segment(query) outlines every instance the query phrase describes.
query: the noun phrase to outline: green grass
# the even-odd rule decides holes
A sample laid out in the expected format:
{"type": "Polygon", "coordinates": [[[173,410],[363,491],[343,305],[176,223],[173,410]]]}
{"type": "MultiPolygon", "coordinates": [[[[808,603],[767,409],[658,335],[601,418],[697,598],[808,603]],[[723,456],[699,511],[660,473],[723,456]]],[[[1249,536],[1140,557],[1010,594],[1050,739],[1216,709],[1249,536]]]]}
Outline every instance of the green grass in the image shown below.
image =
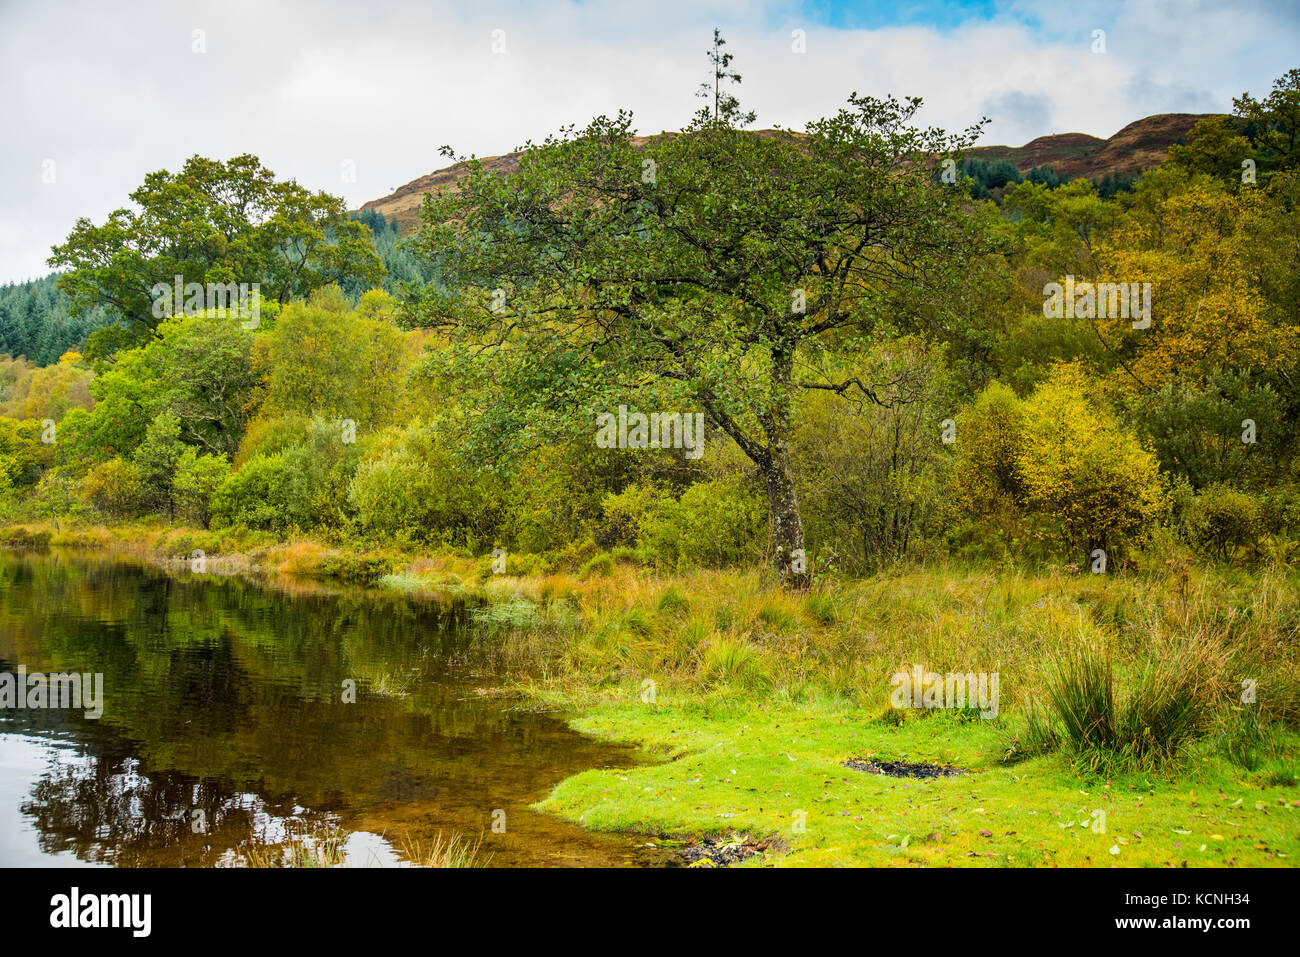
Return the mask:
{"type": "Polygon", "coordinates": [[[888,572],[869,580],[820,583],[809,595],[789,595],[754,572],[701,572],[664,582],[625,575],[577,594],[583,622],[546,646],[538,676],[519,681],[520,691],[569,711],[576,728],[600,737],[639,743],[666,760],[633,770],[594,770],[563,781],[538,807],[593,828],[670,836],[779,837],[779,848],[745,865],[1130,866],[1290,866],[1300,861],[1300,578],[1294,571],[1205,568],[1098,576],[946,567],[888,572]],[[894,709],[889,701],[890,675],[915,665],[937,672],[999,672],[1001,681],[999,716],[987,721],[966,713],[894,709]],[[973,773],[937,780],[889,779],[842,767],[850,757],[959,765],[973,773]],[[1258,703],[1241,704],[1243,678],[1256,682],[1258,703]],[[657,695],[641,704],[644,680],[654,679],[657,695]]]}
{"type": "MultiPolygon", "coordinates": [[[[661,763],[629,769],[590,771],[565,780],[537,807],[596,830],[624,830],[673,836],[746,834],[757,839],[779,834],[789,848],[741,865],[816,866],[1288,866],[1300,862],[1300,793],[1271,781],[1288,766],[1285,758],[1251,773],[1230,764],[1210,748],[1192,748],[1176,771],[1133,773],[1108,778],[1084,775],[1062,754],[1030,758],[1009,767],[998,761],[999,721],[962,722],[940,713],[892,725],[842,703],[820,702],[797,706],[737,700],[702,704],[666,702],[661,694],[658,705],[613,701],[587,710],[573,722],[576,728],[601,738],[637,741],[666,759],[661,763]],[[840,764],[851,757],[952,764],[971,769],[971,774],[932,780],[898,779],[854,771],[840,764]],[[1105,833],[1094,833],[1097,812],[1104,813],[1105,833]]],[[[1293,758],[1298,741],[1293,731],[1285,741],[1293,758]]]]}

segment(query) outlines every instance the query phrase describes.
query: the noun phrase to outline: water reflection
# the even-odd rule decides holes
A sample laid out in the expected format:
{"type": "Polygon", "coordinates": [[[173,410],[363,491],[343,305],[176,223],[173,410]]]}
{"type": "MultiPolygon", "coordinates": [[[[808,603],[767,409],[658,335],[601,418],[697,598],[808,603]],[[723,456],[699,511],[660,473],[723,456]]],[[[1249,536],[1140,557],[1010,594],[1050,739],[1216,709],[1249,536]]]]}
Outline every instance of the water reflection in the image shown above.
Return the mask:
{"type": "Polygon", "coordinates": [[[358,592],[289,595],[237,579],[178,579],[146,566],[79,556],[0,554],[0,670],[103,672],[105,714],[95,721],[74,710],[0,710],[0,866],[77,862],[133,866],[210,866],[240,862],[248,852],[301,835],[332,836],[356,864],[398,863],[410,845],[428,846],[438,833],[482,836],[493,865],[642,864],[659,862],[629,839],[592,835],[527,809],[565,776],[587,768],[629,765],[632,753],[583,738],[552,716],[519,711],[480,690],[499,663],[490,638],[428,604],[358,592]],[[506,812],[506,834],[490,832],[495,809],[506,812]]]}

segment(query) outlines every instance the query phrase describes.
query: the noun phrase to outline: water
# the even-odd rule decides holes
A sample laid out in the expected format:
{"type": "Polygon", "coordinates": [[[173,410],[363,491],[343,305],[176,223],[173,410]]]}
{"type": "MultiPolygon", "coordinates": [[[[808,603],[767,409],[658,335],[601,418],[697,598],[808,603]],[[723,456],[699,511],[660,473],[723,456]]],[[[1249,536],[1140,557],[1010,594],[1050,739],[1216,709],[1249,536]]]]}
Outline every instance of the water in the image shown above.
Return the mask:
{"type": "Polygon", "coordinates": [[[96,720],[72,709],[0,709],[0,866],[218,866],[280,859],[290,842],[335,846],[351,865],[398,865],[442,835],[482,839],[479,858],[493,866],[610,866],[666,863],[662,853],[644,847],[645,839],[590,833],[527,808],[564,777],[589,768],[632,766],[635,752],[587,739],[553,715],[530,712],[498,693],[493,636],[419,601],[361,591],[289,590],[215,576],[174,577],[147,565],[75,555],[0,553],[0,671],[103,673],[103,716],[96,720]],[[355,704],[344,701],[349,682],[355,682],[355,704]],[[504,812],[505,834],[492,826],[504,812]]]}

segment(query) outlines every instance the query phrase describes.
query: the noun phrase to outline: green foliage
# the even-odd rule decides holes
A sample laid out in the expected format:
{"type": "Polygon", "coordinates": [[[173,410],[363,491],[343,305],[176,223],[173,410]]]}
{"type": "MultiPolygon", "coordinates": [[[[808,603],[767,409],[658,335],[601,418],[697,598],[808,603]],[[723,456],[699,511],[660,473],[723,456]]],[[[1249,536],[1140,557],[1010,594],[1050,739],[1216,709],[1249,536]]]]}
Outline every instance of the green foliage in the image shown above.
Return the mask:
{"type": "Polygon", "coordinates": [[[663,487],[635,486],[605,499],[606,515],[629,535],[634,529],[634,541],[648,558],[671,567],[714,567],[755,561],[761,553],[767,517],[761,498],[745,487],[715,480],[693,484],[676,499],[663,487]]]}
{"type": "Polygon", "coordinates": [[[184,283],[260,283],[262,299],[283,303],[346,277],[360,277],[373,284],[380,282],[383,270],[364,224],[349,219],[344,201],[323,192],[312,193],[291,180],[281,182],[252,155],[244,154],[225,162],[192,156],[177,175],[164,170],[151,173],[130,196],[135,209],[116,209],[101,226],[80,218],[65,242],[54,247],[49,265],[68,268],[58,285],[72,297],[71,313],[78,317],[98,307],[109,311],[137,341],[144,341],[162,317],[155,305],[155,285],[170,286],[178,274],[184,283]]]}
{"type": "Polygon", "coordinates": [[[1000,380],[1011,386],[1022,397],[1048,377],[1052,367],[1061,362],[1084,361],[1099,369],[1107,368],[1111,361],[1104,346],[1089,325],[1073,319],[1044,316],[1040,310],[1030,310],[1017,317],[993,347],[992,363],[1000,372],[1000,380]]]}
{"type": "MultiPolygon", "coordinates": [[[[405,288],[417,288],[433,277],[431,271],[423,267],[420,261],[401,241],[396,218],[389,220],[375,210],[364,210],[351,216],[370,229],[374,247],[384,267],[383,289],[393,293],[399,293],[405,288]]],[[[365,296],[367,290],[373,283],[363,276],[347,276],[340,279],[339,284],[348,298],[354,301],[365,296]]]]}
{"type": "Polygon", "coordinates": [[[235,526],[286,532],[289,527],[288,490],[289,478],[281,455],[255,455],[229,476],[214,493],[210,505],[214,527],[235,526]]]}
{"type": "Polygon", "coordinates": [[[1194,544],[1220,560],[1227,558],[1235,549],[1246,545],[1256,549],[1267,530],[1264,512],[1258,499],[1249,493],[1215,482],[1203,489],[1193,502],[1186,519],[1190,539],[1194,544]]]}
{"type": "Polygon", "coordinates": [[[175,518],[177,498],[175,483],[179,464],[187,451],[180,438],[181,429],[179,420],[169,412],[162,412],[149,424],[143,440],[134,453],[133,460],[138,471],[141,500],[145,508],[166,513],[169,518],[175,518]]]}
{"type": "Polygon", "coordinates": [[[958,461],[954,476],[954,494],[963,512],[978,519],[1004,519],[1012,512],[1022,519],[1038,513],[1051,521],[1040,533],[1071,549],[1091,550],[1100,547],[1112,553],[1144,537],[1163,513],[1167,499],[1155,458],[1089,388],[1085,374],[1078,366],[1059,366],[1027,400],[1019,400],[1009,388],[994,383],[984,392],[958,426],[958,461]]]}
{"type": "Polygon", "coordinates": [[[90,388],[96,405],[79,430],[76,442],[79,453],[93,460],[109,455],[129,455],[144,438],[145,427],[163,412],[177,419],[181,440],[211,454],[232,455],[242,439],[255,382],[250,354],[254,334],[242,328],[238,318],[203,315],[170,319],[160,324],[154,337],[141,348],[122,351],[111,366],[101,368],[90,388]]]}
{"type": "Polygon", "coordinates": [[[38,483],[44,471],[53,464],[54,449],[52,445],[42,442],[42,436],[45,430],[40,423],[32,420],[18,421],[0,417],[0,492],[15,489],[31,488],[38,483]]]}
{"type": "MultiPolygon", "coordinates": [[[[1193,653],[1186,651],[1147,661],[1122,704],[1117,704],[1113,663],[1109,650],[1083,645],[1059,653],[1047,678],[1046,698],[1062,728],[1063,734],[1081,760],[1094,771],[1109,771],[1112,766],[1144,767],[1161,764],[1175,757],[1180,748],[1206,728],[1211,710],[1193,653]]],[[[1043,744],[1050,739],[1050,732],[1045,735],[1040,731],[1037,736],[1043,744]]]]}
{"type": "Polygon", "coordinates": [[[494,540],[499,511],[500,490],[490,477],[478,475],[458,467],[449,451],[439,445],[433,432],[417,421],[402,430],[392,430],[380,438],[359,465],[348,491],[348,500],[356,510],[359,526],[367,532],[401,541],[440,541],[475,546],[494,540]]]}
{"type": "Polygon", "coordinates": [[[177,461],[173,487],[178,514],[187,521],[206,527],[211,523],[211,501],[216,491],[228,477],[230,472],[229,461],[223,456],[197,453],[193,448],[186,448],[177,461]]]}
{"type": "MultiPolygon", "coordinates": [[[[819,373],[817,358],[850,354],[849,343],[931,328],[961,330],[965,311],[954,304],[967,290],[967,265],[987,252],[986,236],[966,217],[964,194],[934,181],[937,160],[973,142],[977,127],[952,136],[912,125],[921,101],[853,96],[840,112],[808,124],[807,136],[753,135],[739,128],[748,119],[733,100],[720,97],[680,134],[636,142],[629,114],[596,118],[583,129],[569,128],[530,149],[510,176],[499,176],[472,160],[458,190],[429,197],[414,247],[443,280],[409,309],[412,322],[448,327],[451,345],[439,368],[449,381],[459,374],[493,383],[472,423],[481,450],[497,453],[589,429],[593,415],[633,401],[642,408],[700,409],[741,448],[764,476],[776,545],[788,552],[804,544],[789,455],[798,393],[810,388],[836,389],[841,384],[819,373]]],[[[715,81],[736,78],[715,59],[715,81]]]]}
{"type": "Polygon", "coordinates": [[[1169,162],[1192,173],[1200,173],[1222,179],[1226,182],[1240,182],[1243,169],[1243,159],[1252,158],[1252,144],[1242,133],[1242,123],[1231,118],[1216,116],[1198,121],[1189,132],[1186,144],[1174,144],[1169,151],[1169,162]]]}
{"type": "Polygon", "coordinates": [[[27,282],[0,286],[0,354],[25,358],[37,366],[45,366],[55,363],[69,350],[77,349],[91,333],[111,320],[103,308],[95,307],[76,315],[72,314],[70,297],[58,287],[59,275],[52,274],[43,278],[27,282]]]}
{"type": "Polygon", "coordinates": [[[1294,454],[1297,432],[1289,427],[1283,398],[1269,383],[1262,383],[1249,373],[1217,370],[1203,387],[1172,382],[1139,401],[1134,419],[1155,450],[1165,470],[1184,475],[1196,489],[1215,483],[1266,484],[1277,479],[1276,469],[1294,454]],[[1254,423],[1247,436],[1247,423],[1254,423]]]}
{"type": "Polygon", "coordinates": [[[798,491],[819,568],[833,562],[837,570],[859,572],[916,554],[938,531],[951,460],[950,447],[941,442],[942,422],[956,413],[956,391],[941,354],[907,340],[890,346],[884,355],[864,358],[853,371],[865,378],[889,384],[873,391],[873,400],[849,401],[824,393],[809,395],[802,406],[794,453],[801,465],[798,491]]]}
{"type": "Polygon", "coordinates": [[[110,518],[121,519],[134,517],[143,510],[143,493],[140,470],[132,461],[115,457],[92,466],[82,481],[82,494],[86,501],[100,513],[110,518]]]}
{"type": "Polygon", "coordinates": [[[405,376],[411,364],[403,334],[389,321],[363,318],[350,311],[342,295],[325,290],[315,296],[310,304],[292,303],[285,308],[269,331],[258,337],[254,351],[254,366],[263,384],[263,412],[272,416],[289,415],[352,419],[358,431],[369,431],[393,423],[403,407],[405,376]]]}
{"type": "Polygon", "coordinates": [[[961,176],[971,180],[969,190],[972,197],[978,199],[993,199],[993,190],[999,190],[1010,184],[1022,182],[1022,176],[1017,167],[1009,159],[984,160],[976,158],[964,158],[958,166],[961,176]]]}
{"type": "Polygon", "coordinates": [[[1300,168],[1300,68],[1293,68],[1275,81],[1271,92],[1261,101],[1246,93],[1234,100],[1234,113],[1241,123],[1245,134],[1255,148],[1255,155],[1265,180],[1280,171],[1300,168]]]}
{"type": "Polygon", "coordinates": [[[603,552],[585,562],[578,571],[578,577],[582,579],[606,576],[613,571],[615,564],[613,557],[609,553],[603,552]]]}

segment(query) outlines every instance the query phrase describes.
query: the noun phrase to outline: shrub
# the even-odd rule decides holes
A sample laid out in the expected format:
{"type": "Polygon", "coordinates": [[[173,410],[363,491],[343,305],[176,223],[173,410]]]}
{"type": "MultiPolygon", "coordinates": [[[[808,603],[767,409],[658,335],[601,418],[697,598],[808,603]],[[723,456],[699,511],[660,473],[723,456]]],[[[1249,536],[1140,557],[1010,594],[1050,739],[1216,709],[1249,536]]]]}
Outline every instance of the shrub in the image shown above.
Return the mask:
{"type": "Polygon", "coordinates": [[[1013,506],[1023,499],[1022,481],[1017,468],[1024,442],[1025,425],[1023,403],[1009,387],[995,381],[981,393],[958,423],[956,444],[958,453],[952,484],[955,500],[964,511],[981,518],[1013,506]]]}
{"type": "Polygon", "coordinates": [[[451,453],[437,444],[433,432],[417,422],[404,429],[391,432],[378,439],[359,464],[348,489],[348,500],[357,510],[359,524],[369,532],[397,539],[454,542],[472,547],[495,539],[500,515],[500,483],[458,467],[451,453]]]}
{"type": "Polygon", "coordinates": [[[578,573],[579,577],[583,579],[608,576],[614,569],[614,561],[611,555],[603,552],[593,557],[582,565],[578,573]]]}
{"type": "Polygon", "coordinates": [[[321,558],[318,567],[318,574],[322,577],[353,584],[366,585],[373,585],[392,572],[396,563],[391,556],[360,554],[340,552],[327,554],[321,558]]]}
{"type": "MultiPolygon", "coordinates": [[[[832,551],[840,567],[862,573],[915,554],[939,536],[945,489],[952,463],[951,446],[938,441],[941,422],[953,412],[955,401],[945,361],[909,340],[901,340],[872,354],[853,372],[884,384],[875,391],[878,402],[857,402],[819,390],[802,400],[793,453],[800,464],[796,478],[808,541],[817,543],[817,552],[832,551]]],[[[826,563],[818,560],[816,567],[824,570],[826,563]]]]}
{"type": "Polygon", "coordinates": [[[662,487],[633,486],[618,495],[608,496],[605,501],[606,518],[624,528],[635,528],[640,549],[653,560],[672,567],[695,566],[714,567],[756,560],[761,552],[766,532],[766,507],[761,498],[749,489],[729,482],[714,480],[691,485],[676,502],[662,487]]]}
{"type": "Polygon", "coordinates": [[[1196,497],[1188,511],[1187,520],[1188,533],[1192,542],[1221,560],[1227,558],[1234,549],[1246,545],[1257,547],[1260,540],[1267,531],[1265,518],[1259,500],[1250,494],[1219,483],[1208,486],[1196,497]]]}
{"type": "Polygon", "coordinates": [[[213,523],[219,526],[240,525],[250,528],[284,531],[289,527],[287,502],[288,492],[288,480],[282,455],[254,456],[237,471],[229,475],[211,497],[211,510],[213,523]]]}
{"type": "Polygon", "coordinates": [[[1015,466],[1023,484],[1026,508],[1058,519],[1071,545],[1114,550],[1145,535],[1165,508],[1165,494],[1156,457],[1103,406],[1097,397],[1089,395],[1089,382],[1081,366],[1057,366],[1049,378],[1026,402],[1026,432],[1015,466]]]}
{"type": "Polygon", "coordinates": [[[1106,751],[1114,748],[1116,740],[1116,727],[1112,664],[1108,653],[1085,647],[1063,653],[1056,658],[1049,676],[1046,691],[1047,700],[1062,724],[1067,738],[1079,751],[1106,751]]]}
{"type": "Polygon", "coordinates": [[[142,507],[139,470],[132,462],[116,457],[92,467],[82,480],[81,493],[84,499],[101,514],[118,519],[132,517],[140,513],[142,507]]]}
{"type": "Polygon", "coordinates": [[[1196,489],[1227,482],[1268,484],[1271,467],[1285,459],[1292,440],[1286,421],[1285,402],[1269,385],[1251,381],[1249,374],[1221,371],[1208,375],[1205,387],[1198,389],[1171,382],[1142,402],[1135,419],[1167,471],[1184,475],[1196,489]],[[1242,442],[1243,424],[1247,419],[1255,424],[1256,442],[1242,442]]]}
{"type": "Polygon", "coordinates": [[[224,456],[198,454],[192,449],[187,449],[178,460],[173,484],[178,512],[186,519],[206,528],[212,519],[211,501],[216,491],[230,474],[229,464],[224,456]]]}
{"type": "Polygon", "coordinates": [[[1114,551],[1143,539],[1167,509],[1167,495],[1155,456],[1127,431],[1090,386],[1084,370],[1076,365],[1057,365],[1043,384],[1022,403],[1009,388],[994,383],[979,397],[958,428],[959,459],[954,475],[953,494],[961,510],[978,522],[1016,520],[1021,533],[1077,549],[1114,551]]]}
{"type": "Polygon", "coordinates": [[[838,611],[834,599],[828,594],[820,593],[808,595],[803,601],[803,610],[808,617],[819,624],[826,625],[834,624],[838,617],[838,611]]]}

